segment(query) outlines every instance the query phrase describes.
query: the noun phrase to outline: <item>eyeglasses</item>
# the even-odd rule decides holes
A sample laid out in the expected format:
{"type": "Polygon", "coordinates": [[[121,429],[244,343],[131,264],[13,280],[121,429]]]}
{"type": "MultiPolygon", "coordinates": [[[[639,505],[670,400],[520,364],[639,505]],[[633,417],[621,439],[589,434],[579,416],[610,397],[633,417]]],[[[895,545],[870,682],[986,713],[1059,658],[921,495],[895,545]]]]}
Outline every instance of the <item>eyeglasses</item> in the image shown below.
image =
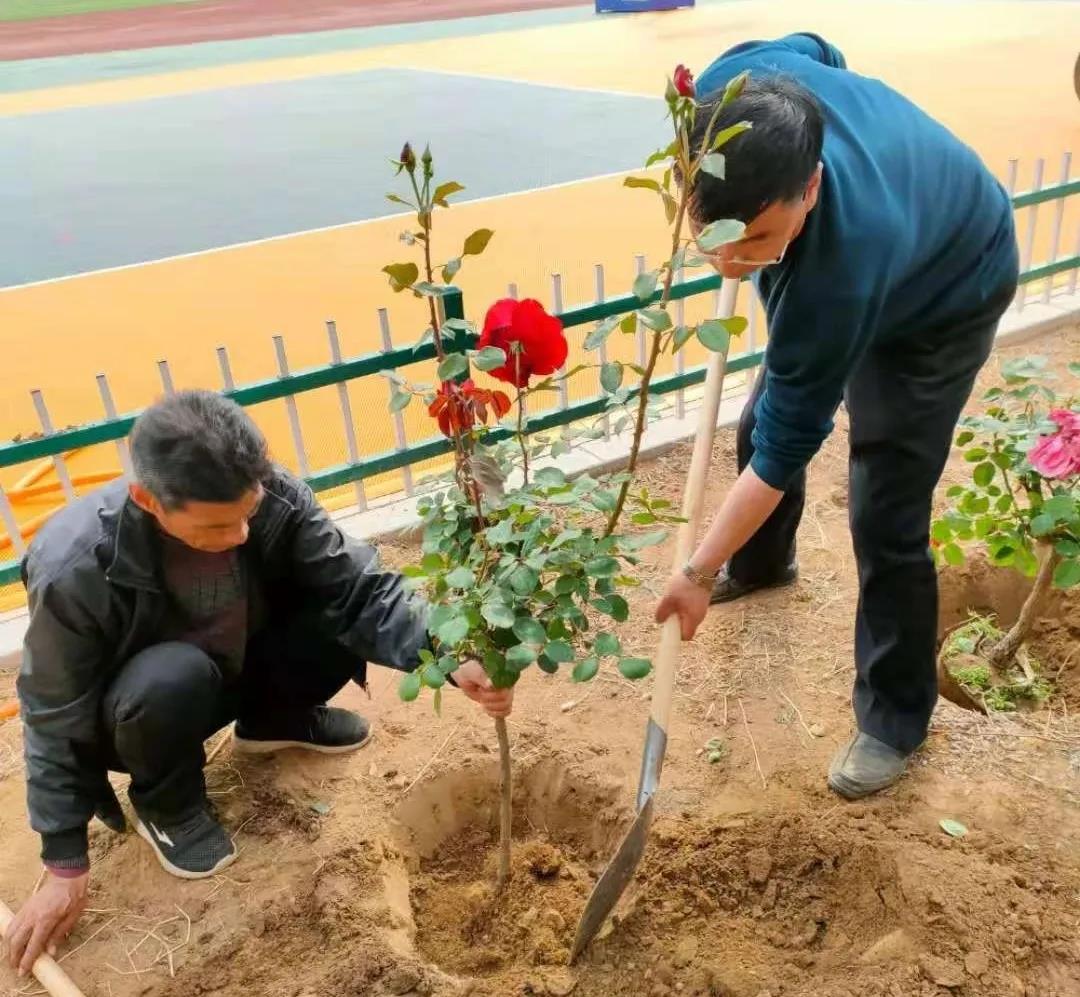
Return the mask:
{"type": "Polygon", "coordinates": [[[738,256],[724,258],[718,252],[702,253],[706,258],[715,264],[734,264],[762,268],[782,263],[791,242],[785,244],[781,251],[776,257],[766,260],[745,258],[738,256]]]}

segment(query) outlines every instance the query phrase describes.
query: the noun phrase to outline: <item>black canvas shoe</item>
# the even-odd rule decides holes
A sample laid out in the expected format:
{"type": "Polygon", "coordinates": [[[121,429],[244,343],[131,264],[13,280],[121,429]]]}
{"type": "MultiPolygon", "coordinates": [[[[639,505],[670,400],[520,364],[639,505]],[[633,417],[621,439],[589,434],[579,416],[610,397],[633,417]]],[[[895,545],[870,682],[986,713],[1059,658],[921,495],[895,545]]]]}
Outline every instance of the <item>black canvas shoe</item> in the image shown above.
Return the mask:
{"type": "Polygon", "coordinates": [[[741,582],[729,575],[726,569],[722,569],[717,576],[710,599],[710,605],[714,605],[734,601],[757,591],[783,587],[793,584],[798,578],[798,564],[792,563],[784,568],[781,573],[773,578],[759,582],[747,583],[741,582]]]}
{"type": "Polygon", "coordinates": [[[354,751],[364,746],[370,740],[370,726],[364,718],[355,712],[335,707],[318,706],[302,713],[248,721],[237,721],[234,734],[234,750],[242,753],[257,754],[273,753],[288,748],[297,748],[332,754],[354,751]]]}
{"type": "Polygon", "coordinates": [[[216,819],[204,808],[185,820],[176,822],[161,822],[140,818],[137,823],[137,831],[150,845],[163,868],[172,875],[185,879],[201,879],[211,877],[232,863],[237,853],[230,836],[216,819]]]}

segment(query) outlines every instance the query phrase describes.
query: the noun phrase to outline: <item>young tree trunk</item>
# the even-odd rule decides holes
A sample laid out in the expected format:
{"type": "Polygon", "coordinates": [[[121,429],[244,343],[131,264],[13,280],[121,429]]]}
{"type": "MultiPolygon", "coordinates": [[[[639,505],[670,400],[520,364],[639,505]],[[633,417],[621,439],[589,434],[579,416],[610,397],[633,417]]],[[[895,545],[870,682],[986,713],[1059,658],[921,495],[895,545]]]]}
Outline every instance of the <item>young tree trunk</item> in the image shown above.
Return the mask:
{"type": "Polygon", "coordinates": [[[1032,590],[1024,603],[1017,621],[1001,640],[988,651],[987,659],[994,668],[1002,670],[1010,666],[1029,632],[1050,588],[1055,569],[1061,558],[1049,545],[1043,545],[1040,551],[1041,561],[1032,590]]]}
{"type": "Polygon", "coordinates": [[[496,718],[495,723],[499,746],[501,769],[500,841],[500,846],[497,885],[501,890],[510,879],[512,804],[512,775],[510,749],[506,721],[502,718],[496,718]]]}

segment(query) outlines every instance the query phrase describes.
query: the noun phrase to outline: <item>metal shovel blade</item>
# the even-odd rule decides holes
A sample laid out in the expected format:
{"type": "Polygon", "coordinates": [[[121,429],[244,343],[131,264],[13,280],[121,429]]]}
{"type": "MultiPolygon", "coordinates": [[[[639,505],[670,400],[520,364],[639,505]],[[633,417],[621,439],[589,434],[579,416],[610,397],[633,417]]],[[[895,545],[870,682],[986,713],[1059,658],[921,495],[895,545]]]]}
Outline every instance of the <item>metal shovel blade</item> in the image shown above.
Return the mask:
{"type": "Polygon", "coordinates": [[[638,866],[644,851],[653,815],[654,802],[651,796],[638,813],[615,854],[594,887],[578,925],[570,956],[571,965],[589,944],[620,898],[638,866]]]}

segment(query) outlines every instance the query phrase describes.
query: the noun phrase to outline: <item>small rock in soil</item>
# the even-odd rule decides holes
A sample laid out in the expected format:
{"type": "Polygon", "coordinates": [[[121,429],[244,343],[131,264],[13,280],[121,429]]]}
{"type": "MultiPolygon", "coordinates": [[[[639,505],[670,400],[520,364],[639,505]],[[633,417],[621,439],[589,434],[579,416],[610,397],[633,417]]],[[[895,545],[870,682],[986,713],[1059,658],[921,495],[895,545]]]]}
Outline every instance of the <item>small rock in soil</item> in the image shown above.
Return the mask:
{"type": "Polygon", "coordinates": [[[404,995],[416,989],[422,978],[420,972],[413,967],[401,966],[390,970],[383,978],[382,985],[389,994],[396,995],[404,995]]]}
{"type": "Polygon", "coordinates": [[[910,939],[903,929],[897,929],[881,938],[866,950],[860,958],[861,962],[869,964],[879,964],[896,960],[913,954],[914,948],[910,939]]]}
{"type": "Polygon", "coordinates": [[[965,981],[964,973],[960,966],[953,961],[931,955],[925,954],[919,957],[919,965],[927,979],[942,987],[953,988],[962,986],[965,981]]]}
{"type": "Polygon", "coordinates": [[[774,879],[767,883],[763,892],[761,902],[761,908],[767,912],[775,908],[779,897],[779,883],[774,879]]]}
{"type": "Polygon", "coordinates": [[[974,951],[967,954],[965,961],[965,968],[969,974],[975,977],[980,977],[989,970],[989,960],[985,953],[974,951]]]}
{"type": "Polygon", "coordinates": [[[747,856],[747,872],[751,883],[760,886],[764,885],[768,880],[772,870],[773,860],[769,852],[762,847],[749,852],[747,856]]]}
{"type": "Polygon", "coordinates": [[[674,966],[681,969],[689,965],[695,958],[698,952],[699,942],[698,938],[693,936],[689,936],[682,939],[676,947],[673,957],[674,966]]]}

